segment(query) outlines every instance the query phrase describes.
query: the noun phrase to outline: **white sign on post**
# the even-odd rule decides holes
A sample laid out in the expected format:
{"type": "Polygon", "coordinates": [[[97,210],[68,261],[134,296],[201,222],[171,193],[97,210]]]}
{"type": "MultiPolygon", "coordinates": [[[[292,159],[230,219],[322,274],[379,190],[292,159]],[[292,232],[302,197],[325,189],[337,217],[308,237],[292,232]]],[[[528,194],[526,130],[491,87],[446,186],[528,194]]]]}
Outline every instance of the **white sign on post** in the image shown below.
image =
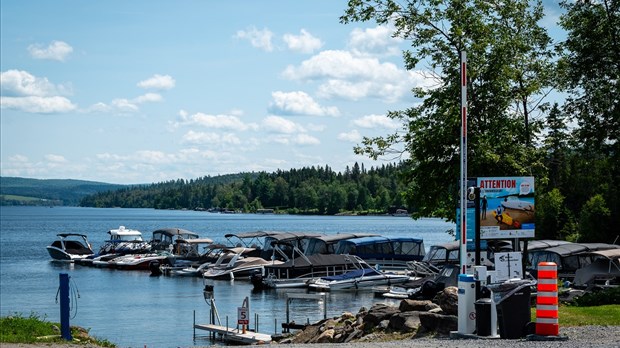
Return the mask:
{"type": "Polygon", "coordinates": [[[243,307],[238,307],[238,324],[243,325],[247,325],[249,324],[248,309],[249,308],[243,307]]]}
{"type": "Polygon", "coordinates": [[[503,281],[511,279],[523,279],[522,266],[522,256],[521,252],[506,252],[502,253],[495,253],[495,266],[496,276],[497,281],[503,281]]]}

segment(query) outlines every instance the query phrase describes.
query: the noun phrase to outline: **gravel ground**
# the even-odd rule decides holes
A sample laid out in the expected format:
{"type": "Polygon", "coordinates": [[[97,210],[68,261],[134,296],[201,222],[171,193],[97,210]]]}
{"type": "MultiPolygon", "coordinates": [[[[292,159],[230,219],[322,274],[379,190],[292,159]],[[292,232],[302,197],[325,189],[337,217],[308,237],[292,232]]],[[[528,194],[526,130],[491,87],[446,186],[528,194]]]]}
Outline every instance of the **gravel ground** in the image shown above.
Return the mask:
{"type": "MultiPolygon", "coordinates": [[[[534,341],[523,339],[510,340],[496,339],[460,339],[438,338],[422,338],[398,341],[382,342],[368,342],[329,344],[318,344],[304,345],[294,344],[270,345],[273,347],[278,346],[284,348],[374,348],[378,347],[385,348],[444,348],[461,347],[468,348],[472,347],[497,348],[552,348],[556,347],[560,348],[615,347],[620,347],[620,326],[583,326],[581,327],[572,327],[560,328],[560,336],[566,337],[566,340],[556,341],[534,341]]],[[[37,347],[60,348],[96,348],[91,345],[63,344],[43,344],[35,345],[4,343],[0,343],[1,348],[28,348],[37,347]]],[[[203,347],[223,347],[219,346],[200,346],[203,347]]],[[[247,346],[257,348],[262,346],[247,346]]],[[[158,348],[172,348],[170,347],[154,347],[158,348]]]]}

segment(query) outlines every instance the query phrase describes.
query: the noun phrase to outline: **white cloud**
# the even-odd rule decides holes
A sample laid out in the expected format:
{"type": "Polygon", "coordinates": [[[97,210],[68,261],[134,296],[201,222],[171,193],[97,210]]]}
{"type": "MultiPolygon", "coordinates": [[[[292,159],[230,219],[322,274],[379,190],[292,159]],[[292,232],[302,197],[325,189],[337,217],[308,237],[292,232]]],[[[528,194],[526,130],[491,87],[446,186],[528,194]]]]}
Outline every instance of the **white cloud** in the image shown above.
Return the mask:
{"type": "Polygon", "coordinates": [[[412,87],[428,85],[429,81],[425,80],[422,75],[416,72],[411,72],[398,68],[395,64],[387,62],[380,62],[377,58],[356,56],[346,51],[326,50],[304,61],[297,67],[290,65],[282,72],[285,78],[293,80],[315,80],[324,81],[319,87],[318,95],[325,98],[331,98],[335,97],[352,100],[357,100],[369,97],[380,99],[386,102],[394,102],[411,95],[410,91],[412,87]]]}
{"type": "Polygon", "coordinates": [[[402,124],[396,120],[395,120],[384,115],[367,115],[353,121],[354,124],[359,127],[371,129],[378,128],[383,128],[393,130],[400,128],[402,124]]]}
{"type": "Polygon", "coordinates": [[[270,111],[276,114],[285,115],[299,115],[322,116],[337,116],[340,114],[337,107],[322,107],[310,96],[306,93],[301,91],[295,92],[285,92],[277,91],[272,93],[273,100],[270,104],[270,111]]]}
{"type": "Polygon", "coordinates": [[[39,44],[34,44],[29,46],[28,50],[32,57],[36,59],[45,59],[61,61],[65,61],[68,55],[73,52],[73,48],[68,44],[62,41],[53,41],[46,47],[39,44]]]}
{"type": "Polygon", "coordinates": [[[209,145],[211,146],[224,144],[231,145],[237,145],[241,144],[241,140],[235,135],[231,133],[221,134],[210,132],[196,132],[190,129],[183,137],[183,142],[185,143],[209,145]]]}
{"type": "Polygon", "coordinates": [[[291,121],[278,116],[267,116],[262,122],[262,127],[266,130],[270,132],[279,133],[290,134],[300,132],[305,132],[305,129],[301,126],[291,121]]]}
{"type": "Polygon", "coordinates": [[[348,45],[351,50],[357,55],[397,56],[401,54],[402,50],[398,45],[403,41],[400,37],[394,38],[392,35],[395,29],[392,25],[381,25],[374,28],[356,28],[351,32],[348,45]]]}
{"type": "Polygon", "coordinates": [[[294,137],[293,137],[292,141],[296,144],[301,145],[318,145],[320,144],[320,140],[314,137],[307,134],[299,134],[294,137]]]}
{"type": "Polygon", "coordinates": [[[14,109],[32,113],[43,113],[47,114],[52,113],[59,113],[72,111],[76,109],[76,106],[67,98],[58,96],[54,97],[40,97],[36,96],[24,97],[6,97],[2,96],[0,99],[0,107],[3,109],[14,109]]]}
{"type": "Polygon", "coordinates": [[[323,44],[320,39],[315,37],[307,31],[305,29],[301,29],[300,35],[286,34],[283,36],[283,40],[286,44],[288,48],[292,51],[303,53],[312,53],[316,50],[320,49],[323,44]]]}
{"type": "Polygon", "coordinates": [[[269,52],[273,50],[272,40],[273,34],[270,30],[266,29],[260,30],[254,27],[251,27],[246,30],[240,30],[236,32],[235,38],[240,39],[245,39],[250,42],[252,46],[263,50],[269,52]]]}
{"type": "Polygon", "coordinates": [[[60,95],[66,95],[70,94],[70,89],[62,85],[55,85],[46,78],[39,78],[25,71],[19,70],[8,70],[0,74],[1,95],[14,97],[33,96],[46,97],[60,95]]]}
{"type": "Polygon", "coordinates": [[[72,111],[78,108],[70,100],[63,96],[70,93],[70,89],[62,85],[55,85],[46,78],[39,78],[25,71],[17,70],[9,70],[0,74],[0,84],[1,88],[0,105],[2,109],[13,109],[33,113],[56,113],[72,111]]]}
{"type": "Polygon", "coordinates": [[[345,132],[338,134],[337,138],[344,141],[357,143],[361,141],[362,137],[360,133],[356,130],[353,130],[349,132],[345,132]]]}
{"type": "Polygon", "coordinates": [[[55,163],[66,163],[67,161],[64,156],[52,154],[47,154],[49,155],[45,155],[44,157],[47,161],[55,163]]]}
{"type": "Polygon", "coordinates": [[[156,93],[147,93],[132,99],[119,98],[112,100],[110,107],[104,103],[98,103],[93,105],[84,111],[87,112],[108,112],[114,109],[123,112],[133,113],[139,111],[139,105],[142,104],[152,102],[159,102],[163,100],[162,96],[156,93]]]}
{"type": "Polygon", "coordinates": [[[154,76],[148,79],[141,81],[137,85],[138,87],[146,89],[167,90],[171,89],[175,87],[176,81],[169,75],[163,75],[155,74],[154,76]]]}
{"type": "Polygon", "coordinates": [[[257,128],[257,125],[252,123],[248,124],[244,124],[237,116],[227,115],[208,115],[200,112],[189,116],[186,111],[181,111],[180,114],[181,121],[174,124],[174,126],[200,126],[208,128],[223,129],[227,129],[239,131],[243,131],[257,128]]]}

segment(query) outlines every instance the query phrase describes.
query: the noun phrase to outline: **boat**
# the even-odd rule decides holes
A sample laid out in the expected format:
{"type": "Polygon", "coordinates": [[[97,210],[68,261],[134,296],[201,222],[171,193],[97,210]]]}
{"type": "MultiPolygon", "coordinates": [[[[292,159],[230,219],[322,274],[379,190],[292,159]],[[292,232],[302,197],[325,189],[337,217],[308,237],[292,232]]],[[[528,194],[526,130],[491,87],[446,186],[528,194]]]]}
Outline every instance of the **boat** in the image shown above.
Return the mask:
{"type": "Polygon", "coordinates": [[[147,241],[143,240],[141,231],[125,228],[125,226],[121,226],[117,229],[112,229],[106,232],[108,233],[109,237],[100,248],[99,252],[75,262],[81,265],[103,267],[107,267],[107,261],[120,256],[128,254],[143,253],[149,251],[151,245],[147,241]]]}
{"type": "Polygon", "coordinates": [[[120,256],[107,261],[110,267],[118,269],[129,270],[150,270],[152,271],[156,269],[158,274],[161,266],[172,266],[175,264],[177,257],[181,257],[191,251],[195,247],[184,241],[200,238],[198,234],[181,228],[163,228],[152,231],[152,238],[150,242],[150,248],[148,252],[136,254],[129,254],[120,256]]]}
{"type": "Polygon", "coordinates": [[[407,275],[381,271],[371,267],[361,259],[357,258],[362,268],[338,275],[322,277],[314,279],[308,282],[308,289],[315,291],[359,290],[360,289],[371,289],[378,286],[390,286],[396,284],[400,284],[408,282],[411,278],[407,275]]]}
{"type": "Polygon", "coordinates": [[[335,249],[335,254],[346,254],[355,255],[372,265],[378,266],[380,269],[403,270],[407,268],[407,262],[422,260],[425,255],[425,249],[423,239],[408,237],[388,237],[374,236],[368,237],[353,238],[339,241],[335,249]]]}
{"type": "Polygon", "coordinates": [[[152,270],[156,267],[158,270],[163,265],[174,265],[175,261],[175,256],[171,253],[167,251],[158,251],[154,252],[137,254],[130,254],[117,257],[110,260],[108,262],[109,267],[122,270],[152,270]]]}
{"type": "Polygon", "coordinates": [[[313,232],[279,231],[251,231],[253,232],[232,233],[226,234],[225,237],[229,242],[229,244],[238,247],[242,247],[254,249],[250,256],[255,256],[263,258],[267,260],[273,260],[288,261],[295,252],[294,249],[295,247],[303,253],[306,249],[309,242],[309,238],[321,236],[325,234],[313,232]],[[287,241],[287,245],[281,244],[276,247],[277,243],[287,241]]]}
{"type": "Polygon", "coordinates": [[[94,253],[86,235],[74,233],[61,233],[57,235],[57,239],[50,245],[46,247],[49,254],[53,260],[73,262],[76,260],[82,259],[94,254],[94,253]]]}
{"type": "Polygon", "coordinates": [[[533,203],[528,201],[522,200],[515,196],[508,196],[503,199],[505,200],[501,202],[502,207],[505,209],[509,209],[525,211],[533,212],[534,210],[534,205],[533,203]]]}
{"type": "Polygon", "coordinates": [[[336,234],[324,235],[319,236],[307,237],[307,244],[304,251],[304,255],[327,254],[336,254],[336,247],[338,242],[345,240],[354,238],[369,237],[379,236],[379,234],[369,233],[340,233],[336,234]]]}
{"type": "Polygon", "coordinates": [[[319,277],[341,274],[359,268],[358,262],[348,255],[340,254],[335,254],[335,248],[338,242],[353,238],[376,236],[376,234],[366,233],[344,233],[331,235],[312,236],[302,239],[306,243],[304,252],[286,241],[275,241],[271,243],[279,249],[292,250],[290,258],[283,263],[265,265],[262,273],[252,274],[251,279],[255,289],[282,288],[301,288],[306,287],[309,280],[319,277]]]}
{"type": "Polygon", "coordinates": [[[616,249],[620,249],[620,245],[601,243],[565,243],[557,246],[535,250],[528,250],[527,263],[526,267],[528,272],[536,277],[537,275],[538,264],[541,262],[554,262],[557,266],[557,271],[558,279],[571,281],[574,279],[577,270],[590,264],[591,262],[590,252],[616,249]]]}
{"type": "Polygon", "coordinates": [[[590,258],[590,264],[576,270],[573,283],[573,287],[579,289],[583,289],[587,291],[598,290],[610,287],[616,287],[620,286],[620,249],[610,249],[605,250],[586,252],[583,256],[590,258]]]}
{"type": "Polygon", "coordinates": [[[251,275],[251,280],[255,289],[266,289],[273,288],[277,289],[286,288],[306,288],[312,279],[328,276],[342,274],[359,268],[359,263],[355,257],[350,255],[336,254],[325,254],[303,255],[299,256],[283,263],[270,264],[264,265],[263,272],[257,272],[251,275]]]}
{"type": "Polygon", "coordinates": [[[250,275],[257,271],[262,272],[263,266],[268,264],[282,262],[277,260],[269,261],[260,257],[254,256],[250,256],[255,250],[254,248],[238,247],[224,249],[224,252],[213,266],[207,268],[202,276],[206,279],[249,279],[250,275]]]}

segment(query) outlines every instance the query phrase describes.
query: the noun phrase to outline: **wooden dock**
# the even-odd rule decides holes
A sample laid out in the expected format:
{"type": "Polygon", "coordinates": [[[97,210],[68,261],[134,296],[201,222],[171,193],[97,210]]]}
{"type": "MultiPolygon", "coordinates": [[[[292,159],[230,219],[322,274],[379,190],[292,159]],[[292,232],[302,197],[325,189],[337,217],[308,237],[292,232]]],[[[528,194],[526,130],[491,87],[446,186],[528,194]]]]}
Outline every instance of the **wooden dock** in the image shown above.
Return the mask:
{"type": "Polygon", "coordinates": [[[221,339],[226,342],[232,342],[240,344],[248,344],[252,345],[259,344],[266,344],[270,343],[272,339],[271,335],[246,330],[246,333],[243,333],[242,330],[234,328],[229,328],[222,326],[211,324],[194,324],[195,329],[205,330],[221,336],[221,339]]]}

